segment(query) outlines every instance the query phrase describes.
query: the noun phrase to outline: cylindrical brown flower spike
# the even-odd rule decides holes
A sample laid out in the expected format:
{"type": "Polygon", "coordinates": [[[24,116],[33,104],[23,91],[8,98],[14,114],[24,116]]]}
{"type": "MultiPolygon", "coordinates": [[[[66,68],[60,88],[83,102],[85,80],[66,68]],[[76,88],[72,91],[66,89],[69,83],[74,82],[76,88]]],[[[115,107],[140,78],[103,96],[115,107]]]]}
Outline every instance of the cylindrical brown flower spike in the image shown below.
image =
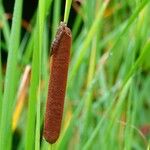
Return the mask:
{"type": "Polygon", "coordinates": [[[59,136],[61,125],[62,118],[63,112],[64,102],[66,87],[67,78],[69,61],[70,59],[70,50],[72,41],[72,37],[70,29],[68,28],[64,22],[61,22],[60,26],[59,27],[54,41],[52,44],[51,66],[51,70],[49,84],[47,101],[45,118],[44,127],[44,137],[50,144],[55,143],[59,136]]]}

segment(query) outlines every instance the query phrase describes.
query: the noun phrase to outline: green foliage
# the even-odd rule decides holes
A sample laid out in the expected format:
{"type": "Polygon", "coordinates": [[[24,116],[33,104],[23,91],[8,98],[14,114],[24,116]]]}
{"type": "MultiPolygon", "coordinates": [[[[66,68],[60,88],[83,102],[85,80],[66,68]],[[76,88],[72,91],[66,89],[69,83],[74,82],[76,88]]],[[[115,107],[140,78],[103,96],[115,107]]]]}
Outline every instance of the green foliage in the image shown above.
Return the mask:
{"type": "Polygon", "coordinates": [[[11,148],[11,144],[12,132],[11,130],[12,120],[13,107],[15,102],[16,96],[15,92],[17,80],[16,81],[17,71],[17,59],[20,37],[21,20],[22,8],[22,0],[16,0],[15,3],[14,9],[13,20],[11,30],[10,38],[8,46],[9,53],[8,54],[7,66],[5,78],[4,93],[2,103],[1,126],[0,124],[0,136],[3,140],[0,141],[0,148],[2,149],[6,149],[6,150],[11,148]],[[15,38],[15,43],[14,41],[15,38]]]}
{"type": "Polygon", "coordinates": [[[39,150],[46,150],[50,149],[63,150],[69,149],[74,150],[82,149],[105,150],[111,149],[116,150],[129,149],[139,149],[137,150],[149,149],[149,141],[150,133],[141,132],[143,128],[150,128],[150,104],[149,100],[150,78],[150,38],[149,40],[150,32],[149,28],[150,20],[149,16],[150,10],[150,0],[130,0],[126,1],[112,0],[84,0],[82,4],[77,11],[76,18],[69,18],[70,10],[76,1],[66,0],[64,13],[62,15],[62,1],[42,0],[38,0],[38,7],[35,11],[30,23],[32,27],[31,32],[27,30],[24,36],[20,38],[21,32],[22,8],[23,0],[15,0],[11,29],[9,25],[8,21],[4,15],[5,11],[2,3],[0,0],[0,95],[0,150],[19,149],[23,149],[30,150],[34,149],[39,150]],[[55,145],[50,145],[43,139],[42,134],[47,93],[50,68],[50,45],[54,38],[61,19],[71,26],[73,37],[66,95],[62,126],[60,137],[55,145]],[[21,108],[21,112],[17,121],[13,119],[15,112],[19,106],[18,99],[19,88],[22,83],[22,78],[23,70],[27,65],[31,65],[31,78],[28,76],[29,83],[27,86],[27,91],[21,108]],[[6,71],[2,56],[4,50],[8,55],[6,71]],[[17,129],[13,129],[12,124],[17,122],[17,129]],[[15,133],[19,131],[19,135],[15,133]],[[4,38],[1,38],[2,33],[4,38]]]}

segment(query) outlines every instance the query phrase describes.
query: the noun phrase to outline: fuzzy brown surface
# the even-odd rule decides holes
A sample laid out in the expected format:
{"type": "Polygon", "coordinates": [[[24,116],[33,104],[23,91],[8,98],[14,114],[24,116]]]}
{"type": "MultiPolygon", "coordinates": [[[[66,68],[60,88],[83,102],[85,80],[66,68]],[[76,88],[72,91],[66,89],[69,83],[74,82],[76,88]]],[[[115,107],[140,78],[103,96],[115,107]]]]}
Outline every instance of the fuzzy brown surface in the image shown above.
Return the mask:
{"type": "Polygon", "coordinates": [[[66,88],[67,78],[69,61],[70,59],[70,51],[72,39],[71,32],[69,28],[63,23],[61,23],[56,35],[55,39],[52,45],[51,65],[50,74],[49,86],[48,91],[48,95],[47,100],[45,117],[44,128],[44,137],[48,142],[52,144],[56,142],[59,136],[60,132],[62,119],[63,113],[64,103],[66,88]]]}

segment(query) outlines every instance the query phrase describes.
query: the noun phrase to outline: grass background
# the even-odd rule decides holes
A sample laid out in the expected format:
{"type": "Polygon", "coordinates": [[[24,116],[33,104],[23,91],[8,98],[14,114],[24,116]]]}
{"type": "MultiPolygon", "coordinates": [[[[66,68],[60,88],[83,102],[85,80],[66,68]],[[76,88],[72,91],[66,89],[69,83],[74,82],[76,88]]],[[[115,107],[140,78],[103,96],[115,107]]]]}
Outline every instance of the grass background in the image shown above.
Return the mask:
{"type": "Polygon", "coordinates": [[[23,0],[15,0],[13,15],[11,26],[9,26],[8,18],[5,14],[5,10],[2,1],[0,1],[0,99],[0,150],[19,149],[24,149],[28,150],[39,149],[45,150],[50,149],[56,149],[60,150],[65,149],[101,149],[105,150],[112,149],[120,150],[125,149],[127,150],[134,149],[138,150],[149,149],[150,127],[150,99],[149,95],[150,83],[150,60],[150,44],[149,37],[150,33],[149,28],[150,20],[149,16],[150,10],[150,5],[149,0],[104,0],[83,0],[80,6],[74,1],[68,0],[63,14],[61,14],[62,10],[62,2],[59,0],[39,0],[37,9],[35,11],[30,22],[26,26],[22,20],[23,0]],[[43,123],[49,76],[50,45],[54,38],[58,26],[63,17],[72,31],[73,39],[71,53],[71,58],[69,70],[67,88],[61,134],[59,140],[52,146],[45,141],[42,136],[43,123]],[[71,10],[75,9],[77,14],[74,22],[69,18],[70,6],[72,2],[71,10]],[[7,61],[7,65],[3,62],[1,57],[4,52],[8,54],[7,61]],[[26,27],[26,33],[22,36],[22,25],[26,27]]]}

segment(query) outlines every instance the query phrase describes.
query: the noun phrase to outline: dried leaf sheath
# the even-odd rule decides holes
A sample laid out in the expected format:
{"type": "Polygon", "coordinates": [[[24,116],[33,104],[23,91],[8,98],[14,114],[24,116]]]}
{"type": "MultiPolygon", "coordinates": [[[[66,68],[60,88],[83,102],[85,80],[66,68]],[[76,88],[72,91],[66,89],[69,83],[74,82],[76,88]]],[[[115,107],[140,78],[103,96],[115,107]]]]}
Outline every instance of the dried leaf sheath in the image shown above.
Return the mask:
{"type": "Polygon", "coordinates": [[[54,41],[52,45],[51,67],[51,71],[50,76],[48,94],[47,101],[45,118],[44,131],[44,138],[50,143],[54,143],[58,139],[60,131],[62,118],[63,112],[64,102],[66,87],[67,80],[68,68],[70,56],[71,40],[72,42],[71,32],[69,28],[62,22],[58,30],[54,41]]]}

